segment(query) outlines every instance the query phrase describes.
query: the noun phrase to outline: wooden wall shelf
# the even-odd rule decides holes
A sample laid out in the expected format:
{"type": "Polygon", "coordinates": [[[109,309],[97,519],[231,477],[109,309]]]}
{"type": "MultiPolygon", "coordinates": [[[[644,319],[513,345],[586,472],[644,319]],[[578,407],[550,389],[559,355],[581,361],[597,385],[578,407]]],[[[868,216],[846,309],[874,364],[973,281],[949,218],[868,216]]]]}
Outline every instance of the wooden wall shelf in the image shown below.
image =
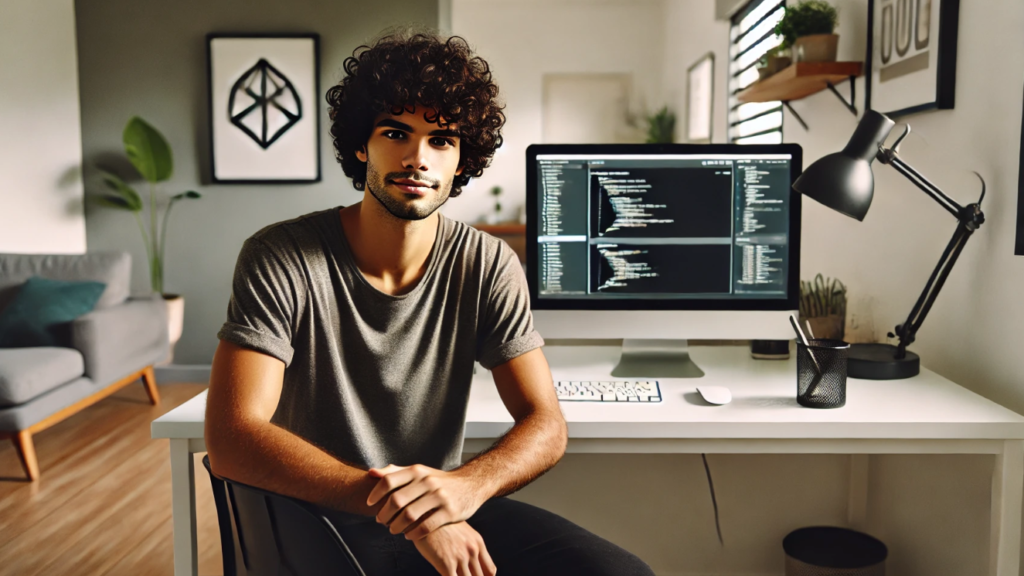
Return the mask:
{"type": "Polygon", "coordinates": [[[863,64],[859,62],[797,62],[763,80],[756,82],[737,95],[738,100],[743,103],[778,101],[786,102],[800,99],[827,89],[831,83],[833,85],[862,75],[863,64]]]}

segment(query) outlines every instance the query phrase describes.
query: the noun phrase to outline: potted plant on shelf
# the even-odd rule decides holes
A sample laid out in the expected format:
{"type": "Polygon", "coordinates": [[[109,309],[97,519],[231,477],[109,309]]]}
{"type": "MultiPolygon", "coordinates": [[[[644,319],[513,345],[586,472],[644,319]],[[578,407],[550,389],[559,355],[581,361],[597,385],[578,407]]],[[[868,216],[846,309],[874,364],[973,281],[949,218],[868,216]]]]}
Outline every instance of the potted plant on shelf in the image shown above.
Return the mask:
{"type": "Polygon", "coordinates": [[[109,190],[105,194],[91,197],[99,205],[131,212],[136,219],[147,253],[152,291],[162,295],[167,307],[170,349],[169,356],[163,363],[170,363],[173,358],[173,348],[181,336],[183,325],[184,299],[181,295],[164,293],[164,254],[166,234],[169,215],[174,204],[179,200],[201,198],[200,194],[191,190],[172,195],[164,201],[158,198],[158,184],[169,179],[173,170],[173,160],[170,145],[160,132],[139,117],[132,117],[123,131],[123,140],[125,152],[130,162],[147,183],[149,200],[148,205],[144,204],[142,196],[119,176],[106,170],[101,170],[104,182],[109,190]],[[163,206],[162,224],[158,226],[158,214],[162,202],[163,206]],[[149,221],[148,228],[143,217],[144,210],[148,210],[149,221]]]}
{"type": "Polygon", "coordinates": [[[776,25],[775,32],[783,38],[782,47],[791,48],[793,60],[797,62],[835,62],[837,57],[838,35],[833,33],[838,21],[838,10],[823,0],[805,0],[795,5],[787,8],[783,17],[776,25]]]}
{"type": "Polygon", "coordinates": [[[759,62],[759,66],[757,69],[759,76],[759,80],[763,80],[788,67],[792,62],[789,52],[789,50],[780,45],[767,51],[762,57],[759,62]]]}
{"type": "Polygon", "coordinates": [[[805,321],[814,337],[840,340],[844,340],[847,298],[847,291],[845,285],[837,279],[824,278],[819,273],[813,281],[800,281],[800,298],[799,307],[800,315],[805,321]]]}

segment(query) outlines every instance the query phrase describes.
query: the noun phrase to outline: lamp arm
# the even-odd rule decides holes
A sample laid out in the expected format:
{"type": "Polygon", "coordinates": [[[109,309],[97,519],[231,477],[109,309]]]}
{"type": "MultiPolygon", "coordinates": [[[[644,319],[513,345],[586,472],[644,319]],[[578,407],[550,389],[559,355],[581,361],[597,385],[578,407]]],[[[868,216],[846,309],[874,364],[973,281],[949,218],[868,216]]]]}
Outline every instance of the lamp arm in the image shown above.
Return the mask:
{"type": "Polygon", "coordinates": [[[900,359],[905,358],[907,347],[915,341],[916,335],[968,240],[973,233],[984,223],[984,215],[980,208],[986,189],[984,179],[976,173],[982,184],[982,191],[978,201],[962,207],[915,170],[897,157],[894,150],[880,149],[879,158],[883,163],[890,164],[954,215],[958,220],[958,225],[922,292],[905,322],[896,327],[896,335],[899,339],[895,358],[900,359]]]}
{"type": "Polygon", "coordinates": [[[954,216],[959,219],[964,208],[937,187],[918,172],[899,158],[893,150],[882,150],[879,154],[879,159],[882,163],[889,164],[937,202],[954,216]]]}
{"type": "Polygon", "coordinates": [[[906,356],[906,348],[916,340],[916,334],[930,310],[937,296],[963,249],[967,241],[975,231],[961,221],[957,227],[927,283],[905,322],[896,327],[896,335],[900,338],[895,357],[900,360],[906,356]]]}

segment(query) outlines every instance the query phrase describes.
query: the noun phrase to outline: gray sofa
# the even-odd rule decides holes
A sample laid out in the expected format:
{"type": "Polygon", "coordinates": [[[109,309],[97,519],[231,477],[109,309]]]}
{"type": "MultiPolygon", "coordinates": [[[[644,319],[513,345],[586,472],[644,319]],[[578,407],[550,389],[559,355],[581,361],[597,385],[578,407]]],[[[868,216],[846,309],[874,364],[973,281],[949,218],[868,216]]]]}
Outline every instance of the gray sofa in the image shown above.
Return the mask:
{"type": "Polygon", "coordinates": [[[24,469],[32,481],[40,477],[31,436],[142,378],[152,404],[158,404],[159,400],[152,366],[168,356],[168,335],[165,304],[160,296],[130,298],[131,257],[127,252],[112,252],[75,255],[44,255],[0,254],[0,313],[11,303],[23,283],[32,275],[57,280],[91,280],[105,283],[106,287],[93,311],[74,320],[70,326],[72,348],[54,347],[0,348],[0,438],[8,437],[13,440],[24,469]]]}

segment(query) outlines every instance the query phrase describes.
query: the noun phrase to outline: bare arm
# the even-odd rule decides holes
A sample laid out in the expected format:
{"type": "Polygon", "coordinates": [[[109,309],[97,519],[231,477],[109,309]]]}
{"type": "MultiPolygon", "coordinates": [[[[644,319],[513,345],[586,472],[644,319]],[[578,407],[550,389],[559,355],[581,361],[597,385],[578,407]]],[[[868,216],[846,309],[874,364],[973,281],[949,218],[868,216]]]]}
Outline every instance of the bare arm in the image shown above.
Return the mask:
{"type": "Polygon", "coordinates": [[[458,471],[471,477],[478,483],[486,499],[512,493],[528,484],[555,465],[564,454],[567,442],[567,427],[556,396],[549,367],[541,349],[535,349],[495,368],[492,373],[496,386],[504,404],[515,421],[513,427],[492,446],[463,465],[458,471]]]}
{"type": "Polygon", "coordinates": [[[215,354],[207,400],[205,423],[205,438],[212,469],[219,476],[342,511],[369,516],[375,515],[379,507],[366,505],[367,497],[377,481],[364,470],[344,463],[302,438],[270,422],[281,395],[285,365],[279,359],[221,340],[215,354]]]}

